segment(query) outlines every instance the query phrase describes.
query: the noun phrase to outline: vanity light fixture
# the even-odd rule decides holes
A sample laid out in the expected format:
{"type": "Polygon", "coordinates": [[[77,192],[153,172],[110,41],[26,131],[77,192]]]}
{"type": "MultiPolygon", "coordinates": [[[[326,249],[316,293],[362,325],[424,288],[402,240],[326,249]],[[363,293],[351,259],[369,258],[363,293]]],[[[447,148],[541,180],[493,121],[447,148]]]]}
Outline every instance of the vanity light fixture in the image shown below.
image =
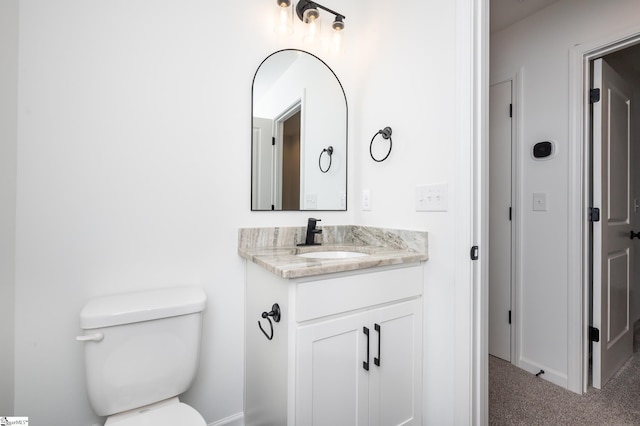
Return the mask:
{"type": "MultiPolygon", "coordinates": [[[[305,27],[305,33],[302,39],[308,43],[312,43],[319,39],[321,34],[321,30],[320,9],[333,15],[334,19],[331,26],[332,30],[332,34],[330,43],[335,51],[339,50],[342,42],[342,36],[344,28],[344,22],[345,16],[311,0],[299,0],[295,8],[296,14],[305,27]]],[[[293,32],[292,11],[292,0],[276,0],[278,7],[278,21],[275,28],[276,33],[281,34],[289,34],[293,32]]]]}
{"type": "Polygon", "coordinates": [[[298,17],[307,27],[306,33],[304,40],[308,42],[314,42],[320,35],[321,26],[319,9],[326,11],[334,16],[334,20],[331,26],[333,32],[332,41],[334,49],[339,49],[341,42],[345,16],[311,0],[300,0],[296,6],[296,13],[298,17]]]}

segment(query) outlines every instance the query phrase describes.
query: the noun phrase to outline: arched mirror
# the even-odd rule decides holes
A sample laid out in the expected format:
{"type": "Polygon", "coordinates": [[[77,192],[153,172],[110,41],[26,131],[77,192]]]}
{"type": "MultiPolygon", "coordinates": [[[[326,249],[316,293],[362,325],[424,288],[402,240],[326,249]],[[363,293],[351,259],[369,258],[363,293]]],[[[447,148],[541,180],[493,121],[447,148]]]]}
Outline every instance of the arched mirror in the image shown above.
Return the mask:
{"type": "Polygon", "coordinates": [[[346,210],[347,172],[347,105],[344,90],[336,75],[325,63],[315,56],[304,51],[289,49],[276,52],[266,58],[257,69],[252,86],[252,179],[251,210],[346,210]]]}

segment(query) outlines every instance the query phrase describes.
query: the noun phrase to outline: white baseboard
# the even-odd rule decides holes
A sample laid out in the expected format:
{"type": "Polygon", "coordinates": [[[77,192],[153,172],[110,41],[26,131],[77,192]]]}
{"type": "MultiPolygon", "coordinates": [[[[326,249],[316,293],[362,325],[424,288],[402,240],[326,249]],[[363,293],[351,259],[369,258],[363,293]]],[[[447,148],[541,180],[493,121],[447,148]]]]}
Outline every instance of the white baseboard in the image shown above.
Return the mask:
{"type": "Polygon", "coordinates": [[[208,426],[244,426],[244,416],[243,412],[240,412],[217,421],[212,423],[208,424],[208,426]]]}
{"type": "Polygon", "coordinates": [[[525,359],[521,359],[520,362],[515,364],[516,366],[529,372],[533,374],[538,374],[541,370],[545,372],[541,376],[541,378],[557,385],[566,389],[568,389],[568,380],[566,374],[541,365],[537,363],[525,359]]]}

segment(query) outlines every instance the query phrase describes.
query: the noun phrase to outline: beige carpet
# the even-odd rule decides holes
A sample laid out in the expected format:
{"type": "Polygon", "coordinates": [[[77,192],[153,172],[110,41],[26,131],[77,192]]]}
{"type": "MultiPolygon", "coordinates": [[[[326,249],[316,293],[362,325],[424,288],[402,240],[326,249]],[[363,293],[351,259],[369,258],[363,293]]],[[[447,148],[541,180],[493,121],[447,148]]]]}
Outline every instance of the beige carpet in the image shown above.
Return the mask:
{"type": "Polygon", "coordinates": [[[586,395],[575,394],[514,366],[503,360],[489,356],[489,425],[640,425],[640,327],[636,327],[634,350],[634,355],[601,390],[590,388],[586,395]]]}

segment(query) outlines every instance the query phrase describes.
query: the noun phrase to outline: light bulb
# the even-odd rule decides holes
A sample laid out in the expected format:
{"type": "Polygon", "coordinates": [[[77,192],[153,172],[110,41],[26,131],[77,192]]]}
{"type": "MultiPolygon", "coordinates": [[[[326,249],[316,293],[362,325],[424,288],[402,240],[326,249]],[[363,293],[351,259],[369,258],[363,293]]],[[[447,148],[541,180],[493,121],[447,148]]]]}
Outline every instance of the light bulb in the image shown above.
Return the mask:
{"type": "Polygon", "coordinates": [[[338,53],[341,49],[344,27],[343,16],[336,16],[336,18],[332,24],[333,33],[332,36],[331,48],[334,53],[338,53]]]}
{"type": "Polygon", "coordinates": [[[342,35],[343,30],[335,30],[333,31],[332,42],[332,50],[336,53],[338,53],[341,49],[343,36],[342,35]]]}
{"type": "Polygon", "coordinates": [[[303,11],[303,20],[306,24],[319,19],[319,12],[316,8],[312,7],[311,7],[303,11]]]}
{"type": "Polygon", "coordinates": [[[315,18],[311,18],[308,25],[309,25],[308,29],[309,33],[309,35],[312,39],[315,38],[317,31],[317,23],[315,18]]]}
{"type": "Polygon", "coordinates": [[[316,15],[312,15],[308,18],[306,27],[307,27],[306,35],[304,36],[303,41],[307,43],[313,43],[320,37],[321,27],[321,23],[319,17],[315,16],[316,15]]]}
{"type": "Polygon", "coordinates": [[[284,35],[292,33],[293,29],[292,15],[292,11],[291,0],[277,0],[278,10],[277,20],[275,25],[274,30],[277,34],[284,35]]]}

